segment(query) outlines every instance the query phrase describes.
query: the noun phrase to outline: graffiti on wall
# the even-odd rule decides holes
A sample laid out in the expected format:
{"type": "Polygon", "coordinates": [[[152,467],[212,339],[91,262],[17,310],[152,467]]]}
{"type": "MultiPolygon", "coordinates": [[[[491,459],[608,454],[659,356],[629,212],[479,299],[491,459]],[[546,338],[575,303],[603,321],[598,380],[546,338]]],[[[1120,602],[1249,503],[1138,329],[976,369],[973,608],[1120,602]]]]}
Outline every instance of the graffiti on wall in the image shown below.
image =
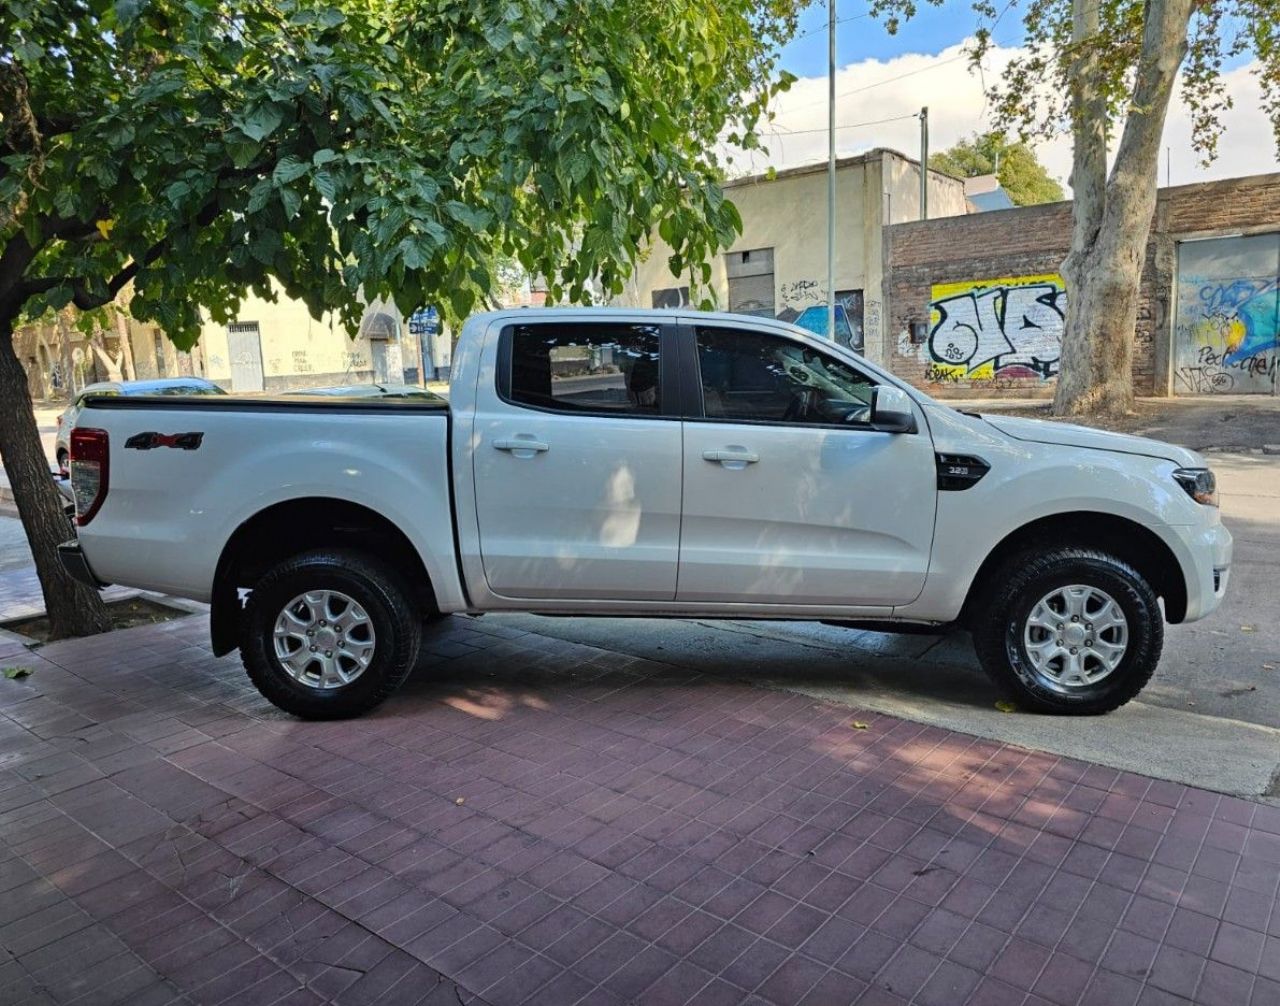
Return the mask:
{"type": "MultiPolygon", "coordinates": [[[[815,280],[799,280],[782,286],[784,308],[775,315],[780,320],[789,322],[824,337],[828,337],[828,317],[825,289],[815,280]]],[[[837,290],[835,297],[835,319],[836,341],[859,352],[864,351],[863,316],[863,292],[859,290],[837,290]]]]}
{"type": "Polygon", "coordinates": [[[999,382],[1022,379],[1046,381],[1057,375],[1067,306],[1063,280],[1057,273],[932,285],[929,335],[922,354],[929,363],[925,379],[938,383],[999,382]]]}
{"type": "Polygon", "coordinates": [[[1179,276],[1178,290],[1175,375],[1177,391],[1196,394],[1270,392],[1275,388],[1280,360],[1280,277],[1213,279],[1179,276]]]}

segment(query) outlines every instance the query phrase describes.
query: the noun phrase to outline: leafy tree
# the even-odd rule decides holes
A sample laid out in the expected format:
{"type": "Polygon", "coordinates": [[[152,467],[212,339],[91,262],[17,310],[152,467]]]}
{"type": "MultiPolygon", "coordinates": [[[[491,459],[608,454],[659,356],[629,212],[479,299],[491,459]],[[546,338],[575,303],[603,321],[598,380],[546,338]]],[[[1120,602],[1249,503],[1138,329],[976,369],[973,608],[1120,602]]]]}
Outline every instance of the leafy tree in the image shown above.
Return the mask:
{"type": "MultiPolygon", "coordinates": [[[[1216,157],[1221,114],[1231,103],[1222,78],[1224,62],[1253,55],[1265,111],[1280,143],[1280,0],[1030,0],[1024,16],[1026,53],[1010,63],[1001,81],[990,90],[996,128],[1029,140],[1070,132],[1073,139],[1073,228],[1071,248],[1061,268],[1070,293],[1054,410],[1059,415],[1130,411],[1133,404],[1131,364],[1141,270],[1155,208],[1160,142],[1171,95],[1179,80],[1192,117],[1193,144],[1206,163],[1216,157]],[[1113,163],[1107,171],[1107,140],[1119,136],[1113,163]]],[[[971,55],[978,62],[991,45],[990,24],[1002,14],[991,0],[971,0],[981,23],[971,55]]],[[[915,0],[873,0],[872,9],[892,32],[916,11],[915,0]]]]}
{"type": "Polygon", "coordinates": [[[35,556],[55,634],[85,634],[106,624],[100,600],[57,568],[54,546],[65,534],[11,335],[16,321],[70,305],[93,312],[131,284],[133,316],[157,322],[180,349],[196,341],[202,310],[219,323],[231,320],[247,290],[271,299],[270,278],[316,313],[335,309],[354,331],[363,300],[390,296],[405,310],[435,302],[456,319],[493,287],[492,262],[513,256],[527,272],[548,277],[553,299],[577,299],[590,281],[617,292],[652,227],[659,227],[680,261],[706,261],[742,224],[717,184],[722,171],[713,150],[722,133],[756,146],[755,127],[774,91],[789,81],[775,70],[775,52],[795,29],[795,0],[282,0],[6,0],[0,10],[0,448],[35,556]]]}
{"type": "Polygon", "coordinates": [[[1064,200],[1064,192],[1057,180],[1051,177],[1028,145],[1020,141],[1010,142],[1000,133],[985,133],[959,142],[947,150],[931,155],[929,159],[930,167],[963,178],[994,174],[1015,205],[1031,205],[1064,200]]]}

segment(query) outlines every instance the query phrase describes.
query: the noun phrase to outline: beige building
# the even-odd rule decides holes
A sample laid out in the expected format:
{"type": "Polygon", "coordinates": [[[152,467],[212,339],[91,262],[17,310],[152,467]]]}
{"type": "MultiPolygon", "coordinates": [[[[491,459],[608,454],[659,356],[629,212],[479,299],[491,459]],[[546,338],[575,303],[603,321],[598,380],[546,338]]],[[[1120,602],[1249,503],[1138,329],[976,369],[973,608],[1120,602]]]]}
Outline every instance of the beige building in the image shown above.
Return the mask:
{"type": "MultiPolygon", "coordinates": [[[[711,290],[720,309],[777,317],[824,334],[827,328],[827,167],[826,162],[778,171],[772,178],[762,174],[729,181],[724,189],[741,214],[744,231],[732,247],[712,262],[711,290]]],[[[919,162],[889,149],[875,149],[867,153],[838,159],[836,178],[836,338],[880,362],[887,358],[882,295],[882,226],[921,218],[919,162]]],[[[616,304],[643,307],[678,307],[689,302],[690,275],[677,277],[668,270],[669,247],[656,236],[653,245],[616,304]]],[[[931,170],[928,176],[928,217],[959,216],[970,211],[962,180],[931,170]]]]}
{"type": "Polygon", "coordinates": [[[289,298],[281,292],[274,303],[255,296],[245,298],[234,321],[224,325],[207,319],[193,355],[200,357],[202,375],[235,393],[270,392],[321,386],[372,382],[417,383],[420,370],[419,342],[393,304],[377,302],[368,307],[356,331],[350,332],[335,314],[328,313],[316,321],[302,302],[289,298]]]}
{"type": "Polygon", "coordinates": [[[321,386],[372,382],[417,383],[421,372],[420,341],[393,304],[376,303],[368,307],[354,335],[331,313],[316,321],[303,303],[281,294],[274,303],[252,295],[244,300],[235,320],[225,325],[206,319],[192,352],[179,352],[157,325],[128,317],[122,310],[108,318],[108,326],[86,334],[76,326],[74,312],[51,315],[16,332],[16,348],[28,372],[30,393],[35,399],[61,400],[91,383],[108,380],[140,380],[184,376],[204,377],[235,393],[275,392],[321,386]]]}

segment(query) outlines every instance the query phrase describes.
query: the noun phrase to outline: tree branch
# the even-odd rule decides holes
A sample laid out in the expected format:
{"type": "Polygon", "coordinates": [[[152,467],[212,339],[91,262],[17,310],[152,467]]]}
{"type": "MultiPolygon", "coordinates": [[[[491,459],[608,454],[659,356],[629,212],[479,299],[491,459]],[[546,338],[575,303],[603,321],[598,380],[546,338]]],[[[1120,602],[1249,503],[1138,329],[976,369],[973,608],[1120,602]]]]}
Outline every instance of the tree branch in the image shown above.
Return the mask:
{"type": "Polygon", "coordinates": [[[72,288],[72,303],[82,311],[93,310],[112,302],[119,293],[141,270],[161,257],[178,234],[191,227],[207,227],[217,216],[219,210],[216,191],[187,227],[176,228],[152,244],[139,259],[133,259],[106,283],[104,291],[96,292],[90,291],[85,277],[69,276],[31,278],[21,283],[17,289],[21,300],[64,286],[72,288]]]}

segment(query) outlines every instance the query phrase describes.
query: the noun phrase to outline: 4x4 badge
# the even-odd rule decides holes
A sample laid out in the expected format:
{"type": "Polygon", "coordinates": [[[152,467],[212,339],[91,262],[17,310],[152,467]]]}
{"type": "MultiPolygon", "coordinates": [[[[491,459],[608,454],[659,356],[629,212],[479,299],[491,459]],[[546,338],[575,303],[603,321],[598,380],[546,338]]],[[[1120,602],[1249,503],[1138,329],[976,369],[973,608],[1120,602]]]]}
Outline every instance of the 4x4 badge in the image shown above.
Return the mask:
{"type": "Polygon", "coordinates": [[[146,450],[163,447],[187,450],[197,450],[201,445],[204,432],[191,432],[171,434],[163,434],[156,432],[144,432],[133,435],[127,439],[124,446],[131,449],[146,450]]]}

